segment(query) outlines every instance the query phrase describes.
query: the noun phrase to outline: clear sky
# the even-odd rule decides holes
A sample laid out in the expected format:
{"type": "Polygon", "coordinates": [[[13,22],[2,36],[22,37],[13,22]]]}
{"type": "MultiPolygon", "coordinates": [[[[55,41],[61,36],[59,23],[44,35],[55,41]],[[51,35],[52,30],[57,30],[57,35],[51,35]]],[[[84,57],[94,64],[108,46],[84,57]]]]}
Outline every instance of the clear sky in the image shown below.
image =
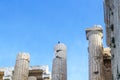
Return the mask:
{"type": "MultiPolygon", "coordinates": [[[[30,65],[49,65],[50,71],[52,70],[52,61],[54,57],[54,47],[57,42],[60,41],[66,45],[68,49],[67,48],[68,74],[68,80],[88,80],[88,53],[87,49],[88,45],[88,41],[86,39],[85,29],[92,26],[96,24],[98,24],[103,25],[103,30],[105,26],[104,23],[103,2],[103,0],[0,0],[0,67],[13,66],[15,65],[15,61],[17,53],[20,52],[29,52],[31,56],[31,60],[30,65]]],[[[105,30],[104,29],[104,34],[105,34],[105,30]]],[[[104,41],[105,43],[105,38],[104,41]]]]}

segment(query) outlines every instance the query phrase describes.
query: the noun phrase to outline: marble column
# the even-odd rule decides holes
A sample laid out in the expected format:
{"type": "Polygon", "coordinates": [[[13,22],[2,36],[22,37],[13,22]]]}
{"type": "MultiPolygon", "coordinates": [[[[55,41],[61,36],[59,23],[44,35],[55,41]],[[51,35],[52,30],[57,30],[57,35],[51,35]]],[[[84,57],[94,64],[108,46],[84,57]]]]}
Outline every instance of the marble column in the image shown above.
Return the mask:
{"type": "Polygon", "coordinates": [[[112,72],[112,79],[115,80],[120,80],[120,57],[119,59],[120,55],[120,35],[119,37],[120,33],[120,0],[104,0],[104,14],[105,12],[104,18],[106,26],[106,31],[107,39],[106,37],[107,43],[107,44],[111,49],[111,53],[112,59],[111,57],[112,72]]]}
{"type": "Polygon", "coordinates": [[[16,62],[14,70],[13,79],[11,80],[28,80],[29,69],[30,55],[27,53],[21,52],[23,53],[19,53],[17,56],[16,62]]]}
{"type": "Polygon", "coordinates": [[[86,31],[87,40],[89,41],[89,49],[88,47],[89,55],[89,80],[104,80],[103,71],[103,55],[102,57],[103,48],[102,44],[103,32],[102,27],[100,25],[96,25],[91,28],[87,28],[86,31]]]}
{"type": "Polygon", "coordinates": [[[52,73],[52,80],[67,80],[67,65],[66,52],[66,46],[62,43],[58,43],[55,47],[55,58],[53,60],[52,73]]]}

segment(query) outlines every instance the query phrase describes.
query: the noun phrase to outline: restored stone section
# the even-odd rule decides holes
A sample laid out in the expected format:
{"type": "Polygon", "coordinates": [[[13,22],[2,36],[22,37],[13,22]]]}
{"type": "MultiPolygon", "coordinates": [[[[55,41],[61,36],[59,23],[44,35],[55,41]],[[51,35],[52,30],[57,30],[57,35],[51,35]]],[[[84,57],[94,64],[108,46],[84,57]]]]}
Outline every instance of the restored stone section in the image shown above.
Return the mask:
{"type": "Polygon", "coordinates": [[[105,80],[112,80],[112,76],[111,65],[111,57],[110,48],[104,48],[103,55],[103,63],[104,67],[103,68],[104,72],[105,80]]]}
{"type": "Polygon", "coordinates": [[[27,53],[21,52],[23,53],[19,53],[17,56],[16,64],[15,67],[14,71],[13,78],[12,80],[28,80],[29,69],[30,55],[27,53]]]}
{"type": "Polygon", "coordinates": [[[66,54],[66,46],[62,43],[58,43],[55,47],[55,57],[53,61],[52,70],[52,80],[67,80],[67,67],[66,54]]]}
{"type": "Polygon", "coordinates": [[[36,80],[38,79],[34,76],[30,76],[29,78],[28,76],[28,80],[36,80]]]}
{"type": "Polygon", "coordinates": [[[89,40],[89,49],[88,47],[89,55],[89,80],[104,80],[103,71],[103,54],[102,56],[103,48],[102,41],[103,35],[103,31],[101,26],[100,25],[96,25],[91,28],[87,28],[86,31],[87,40],[89,40]]]}
{"type": "Polygon", "coordinates": [[[119,59],[120,55],[120,0],[104,0],[104,4],[105,8],[104,7],[105,17],[106,30],[107,34],[107,45],[111,48],[111,52],[112,58],[111,57],[112,70],[112,74],[113,80],[120,80],[120,57],[119,59]]]}

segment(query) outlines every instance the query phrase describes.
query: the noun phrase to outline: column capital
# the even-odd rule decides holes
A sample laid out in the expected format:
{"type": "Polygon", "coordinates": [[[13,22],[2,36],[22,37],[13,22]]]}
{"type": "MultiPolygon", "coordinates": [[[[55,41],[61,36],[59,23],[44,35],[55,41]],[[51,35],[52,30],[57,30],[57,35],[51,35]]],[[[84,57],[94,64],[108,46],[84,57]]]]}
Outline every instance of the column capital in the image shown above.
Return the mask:
{"type": "Polygon", "coordinates": [[[103,38],[103,30],[101,26],[100,25],[96,25],[90,28],[87,28],[86,31],[86,39],[88,40],[90,35],[94,34],[98,34],[102,37],[100,38],[103,38]]]}
{"type": "Polygon", "coordinates": [[[25,60],[30,61],[30,57],[29,53],[23,52],[19,52],[17,56],[17,60],[25,60]]]}

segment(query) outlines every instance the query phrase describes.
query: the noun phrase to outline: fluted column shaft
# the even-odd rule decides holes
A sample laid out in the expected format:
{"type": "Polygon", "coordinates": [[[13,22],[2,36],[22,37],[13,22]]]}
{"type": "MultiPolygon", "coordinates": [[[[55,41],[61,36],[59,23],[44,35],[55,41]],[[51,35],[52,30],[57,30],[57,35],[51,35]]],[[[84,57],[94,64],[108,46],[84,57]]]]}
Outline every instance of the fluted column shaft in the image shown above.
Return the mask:
{"type": "Polygon", "coordinates": [[[14,71],[13,78],[12,80],[28,80],[29,67],[30,55],[25,53],[19,53],[17,56],[16,63],[14,71]]]}
{"type": "Polygon", "coordinates": [[[107,43],[109,44],[107,44],[111,49],[112,59],[111,57],[111,62],[112,66],[111,64],[112,70],[112,79],[115,80],[120,80],[120,57],[119,59],[120,53],[120,35],[119,37],[120,33],[120,0],[104,0],[105,5],[104,3],[105,8],[104,10],[105,14],[105,18],[106,22],[105,20],[106,27],[106,31],[108,36],[107,37],[107,43]]]}
{"type": "Polygon", "coordinates": [[[115,66],[113,67],[112,68],[112,69],[114,73],[113,74],[114,78],[113,76],[114,80],[120,80],[120,0],[114,0],[114,36],[113,36],[115,41],[114,45],[115,43],[115,47],[111,47],[112,49],[112,53],[113,51],[112,56],[113,54],[112,58],[113,62],[112,60],[112,66],[115,66]]]}
{"type": "Polygon", "coordinates": [[[89,31],[89,29],[85,31],[87,31],[87,38],[89,41],[89,49],[88,47],[89,53],[89,80],[104,80],[103,71],[103,60],[102,51],[103,50],[102,47],[103,49],[102,42],[103,33],[102,35],[102,31],[101,27],[100,30],[97,30],[97,27],[93,27],[92,29],[91,27],[89,31]]]}
{"type": "Polygon", "coordinates": [[[67,80],[67,76],[66,78],[67,74],[67,70],[66,61],[65,59],[55,58],[53,61],[53,65],[52,76],[52,80],[67,80]]]}

